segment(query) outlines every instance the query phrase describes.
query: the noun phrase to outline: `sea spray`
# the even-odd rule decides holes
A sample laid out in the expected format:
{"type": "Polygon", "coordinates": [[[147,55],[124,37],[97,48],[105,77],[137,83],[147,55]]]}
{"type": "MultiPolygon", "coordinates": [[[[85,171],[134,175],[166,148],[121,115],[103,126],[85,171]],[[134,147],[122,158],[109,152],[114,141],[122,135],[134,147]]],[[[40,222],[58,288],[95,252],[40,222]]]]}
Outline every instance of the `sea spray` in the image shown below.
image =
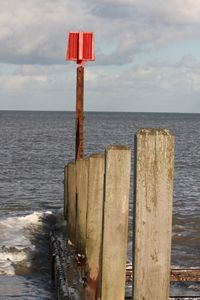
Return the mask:
{"type": "Polygon", "coordinates": [[[37,257],[43,254],[42,250],[48,246],[43,244],[45,238],[47,244],[46,236],[51,228],[57,224],[57,226],[62,223],[61,213],[59,210],[55,215],[50,211],[45,212],[34,212],[30,214],[22,216],[17,216],[5,218],[0,220],[0,229],[1,233],[0,238],[0,275],[7,275],[11,276],[16,274],[24,275],[31,272],[32,269],[36,269],[36,264],[34,267],[31,262],[35,262],[34,256],[37,257]]]}

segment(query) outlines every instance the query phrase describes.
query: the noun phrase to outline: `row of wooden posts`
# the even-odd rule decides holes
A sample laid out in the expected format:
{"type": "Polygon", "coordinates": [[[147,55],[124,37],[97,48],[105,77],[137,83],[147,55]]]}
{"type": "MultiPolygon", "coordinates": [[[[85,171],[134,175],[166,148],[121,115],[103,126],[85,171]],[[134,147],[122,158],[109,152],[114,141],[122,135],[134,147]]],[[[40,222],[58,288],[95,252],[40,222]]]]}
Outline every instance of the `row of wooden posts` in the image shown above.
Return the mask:
{"type": "MultiPolygon", "coordinates": [[[[87,290],[91,299],[112,300],[121,300],[125,298],[125,287],[127,252],[129,205],[131,168],[131,149],[126,146],[109,146],[103,155],[93,155],[86,159],[69,162],[65,168],[64,214],[67,221],[67,228],[69,238],[76,248],[76,252],[86,256],[87,281],[87,290]]],[[[172,216],[174,145],[174,138],[167,129],[140,129],[135,136],[134,157],[134,186],[133,233],[134,237],[133,244],[133,300],[169,300],[169,295],[172,216]]]]}

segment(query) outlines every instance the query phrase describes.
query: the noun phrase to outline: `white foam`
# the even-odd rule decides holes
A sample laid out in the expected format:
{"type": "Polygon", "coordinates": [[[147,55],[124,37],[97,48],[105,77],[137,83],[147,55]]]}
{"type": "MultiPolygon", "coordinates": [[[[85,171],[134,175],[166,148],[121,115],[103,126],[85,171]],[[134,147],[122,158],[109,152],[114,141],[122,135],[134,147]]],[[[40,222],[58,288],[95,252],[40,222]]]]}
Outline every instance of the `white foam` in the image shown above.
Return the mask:
{"type": "Polygon", "coordinates": [[[14,267],[13,267],[11,262],[9,261],[4,260],[0,260],[0,275],[7,275],[11,276],[15,275],[15,271],[14,267]]]}
{"type": "Polygon", "coordinates": [[[19,252],[0,252],[0,261],[4,261],[8,260],[6,261],[19,262],[25,260],[27,258],[27,254],[25,252],[21,251],[19,252]]]}
{"type": "Polygon", "coordinates": [[[26,261],[31,253],[35,249],[35,245],[31,242],[31,237],[34,233],[35,230],[39,230],[43,222],[45,216],[52,214],[49,210],[45,212],[34,212],[30,214],[22,216],[18,216],[10,217],[0,220],[0,233],[1,231],[0,238],[0,275],[14,275],[15,273],[14,265],[20,262],[26,261]]]}
{"type": "Polygon", "coordinates": [[[0,224],[1,225],[6,226],[12,228],[13,228],[13,224],[16,227],[26,226],[32,224],[37,224],[42,221],[41,220],[41,219],[44,215],[45,214],[50,214],[51,212],[50,213],[49,211],[44,213],[40,212],[34,212],[31,214],[24,216],[12,217],[8,217],[8,218],[1,221],[0,224]]]}
{"type": "Polygon", "coordinates": [[[188,288],[199,291],[200,290],[200,286],[198,285],[196,285],[192,284],[194,285],[189,285],[189,287],[188,288]]]}

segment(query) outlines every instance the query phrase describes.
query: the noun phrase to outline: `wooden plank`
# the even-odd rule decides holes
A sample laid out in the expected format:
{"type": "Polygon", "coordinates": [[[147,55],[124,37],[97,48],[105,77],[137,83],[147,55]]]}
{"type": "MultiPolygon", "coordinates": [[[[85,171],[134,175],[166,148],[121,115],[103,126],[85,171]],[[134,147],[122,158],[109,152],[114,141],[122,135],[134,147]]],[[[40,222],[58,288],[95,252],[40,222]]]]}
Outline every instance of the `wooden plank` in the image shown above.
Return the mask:
{"type": "Polygon", "coordinates": [[[85,254],[86,240],[86,220],[87,210],[88,188],[88,160],[84,159],[86,160],[77,160],[76,163],[76,185],[77,191],[76,189],[77,195],[77,209],[76,214],[77,212],[76,225],[76,246],[77,252],[81,254],[85,254]]]}
{"type": "Polygon", "coordinates": [[[135,165],[136,169],[135,180],[135,226],[134,230],[135,234],[135,239],[133,255],[134,271],[133,296],[133,300],[169,300],[170,265],[171,247],[172,215],[173,179],[174,147],[174,139],[168,130],[162,129],[142,129],[137,132],[136,137],[136,160],[135,165]]]}
{"type": "Polygon", "coordinates": [[[68,200],[67,219],[67,228],[70,241],[73,243],[75,242],[76,222],[76,173],[75,164],[74,162],[70,162],[68,165],[67,170],[67,180],[68,200]]]}
{"type": "Polygon", "coordinates": [[[130,186],[131,153],[130,148],[125,146],[112,146],[107,148],[106,153],[106,163],[105,186],[104,211],[103,224],[103,239],[102,262],[102,272],[101,295],[101,300],[120,300],[124,299],[125,295],[126,260],[127,254],[128,221],[129,192],[130,186]]]}
{"type": "Polygon", "coordinates": [[[103,208],[104,186],[104,182],[105,160],[104,155],[94,155],[89,158],[89,169],[88,192],[87,220],[86,248],[87,264],[87,289],[91,299],[95,299],[99,296],[98,293],[98,286],[100,274],[100,258],[102,243],[102,228],[103,208]]]}

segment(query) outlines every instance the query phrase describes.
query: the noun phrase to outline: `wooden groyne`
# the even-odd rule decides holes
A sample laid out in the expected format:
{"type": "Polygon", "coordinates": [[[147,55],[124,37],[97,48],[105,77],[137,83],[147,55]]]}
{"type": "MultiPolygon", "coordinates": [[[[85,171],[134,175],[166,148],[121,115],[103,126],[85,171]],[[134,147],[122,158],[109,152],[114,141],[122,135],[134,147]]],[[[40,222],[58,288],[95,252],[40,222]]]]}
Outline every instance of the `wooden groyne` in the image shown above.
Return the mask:
{"type": "MultiPolygon", "coordinates": [[[[87,299],[116,300],[128,299],[141,300],[196,299],[200,299],[200,297],[170,297],[169,292],[170,282],[183,282],[187,281],[200,282],[200,270],[196,269],[182,270],[171,270],[172,205],[173,201],[174,146],[174,137],[167,129],[143,129],[138,131],[135,137],[134,169],[133,252],[133,266],[127,266],[127,250],[130,182],[131,166],[131,149],[126,146],[111,146],[106,149],[104,154],[93,155],[87,158],[69,162],[64,168],[64,216],[67,222],[67,235],[75,250],[75,257],[83,282],[84,291],[87,299]],[[125,292],[126,281],[132,282],[132,296],[126,297],[125,292]]],[[[62,266],[64,259],[62,250],[58,250],[60,244],[56,241],[56,237],[51,236],[51,247],[56,254],[52,260],[54,279],[59,288],[58,299],[71,299],[67,281],[67,276],[62,266]],[[57,280],[60,275],[61,285],[57,280]],[[60,267],[54,267],[60,263],[60,267]]]]}

